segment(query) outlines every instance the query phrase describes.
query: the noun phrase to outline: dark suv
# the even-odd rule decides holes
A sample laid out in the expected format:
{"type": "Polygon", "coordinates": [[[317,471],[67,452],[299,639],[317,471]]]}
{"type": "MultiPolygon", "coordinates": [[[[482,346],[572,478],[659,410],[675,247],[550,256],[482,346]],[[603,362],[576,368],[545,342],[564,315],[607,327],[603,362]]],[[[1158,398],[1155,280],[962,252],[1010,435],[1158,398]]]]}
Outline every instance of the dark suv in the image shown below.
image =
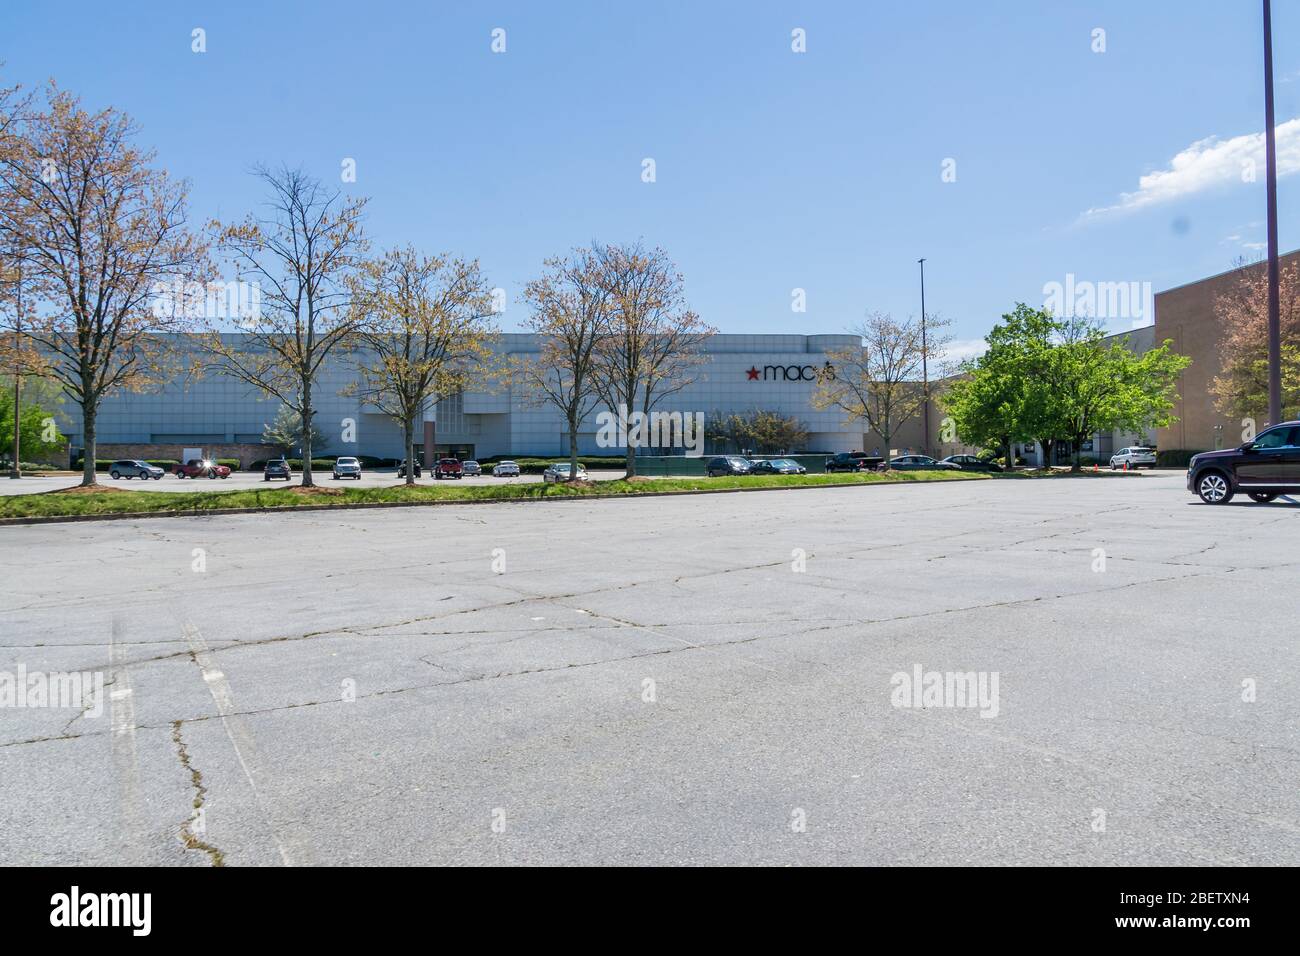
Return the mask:
{"type": "Polygon", "coordinates": [[[710,478],[715,477],[733,475],[749,475],[752,471],[752,465],[750,461],[740,456],[721,456],[710,459],[706,467],[707,473],[710,478]]]}
{"type": "Polygon", "coordinates": [[[825,461],[824,470],[828,473],[839,471],[850,471],[873,470],[885,460],[879,456],[868,455],[860,451],[845,453],[838,453],[825,461]]]}
{"type": "Polygon", "coordinates": [[[1236,448],[1200,453],[1190,460],[1187,475],[1187,488],[1209,504],[1227,504],[1239,490],[1258,503],[1269,503],[1281,494],[1300,492],[1300,422],[1292,421],[1272,427],[1257,436],[1255,440],[1236,448]]]}

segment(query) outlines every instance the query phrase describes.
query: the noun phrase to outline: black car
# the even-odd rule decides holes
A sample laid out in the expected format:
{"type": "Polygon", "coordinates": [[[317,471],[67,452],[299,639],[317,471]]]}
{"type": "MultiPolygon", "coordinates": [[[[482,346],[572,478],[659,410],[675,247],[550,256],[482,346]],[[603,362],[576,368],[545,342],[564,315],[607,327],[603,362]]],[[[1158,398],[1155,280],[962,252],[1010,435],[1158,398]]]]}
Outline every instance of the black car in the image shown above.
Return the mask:
{"type": "Polygon", "coordinates": [[[938,461],[928,456],[920,455],[903,455],[890,460],[888,467],[892,470],[958,470],[959,466],[952,463],[938,461]]]}
{"type": "Polygon", "coordinates": [[[269,460],[264,467],[264,481],[281,478],[287,481],[292,480],[292,470],[287,460],[282,458],[269,460]]]}
{"type": "Polygon", "coordinates": [[[731,475],[749,475],[753,470],[751,462],[745,458],[738,456],[723,456],[713,458],[706,464],[708,477],[715,477],[731,475]]]}
{"type": "MultiPolygon", "coordinates": [[[[404,478],[407,477],[406,472],[406,459],[402,459],[398,465],[396,477],[404,478]]],[[[414,463],[414,477],[418,478],[422,476],[422,464],[418,457],[414,463]]]]}
{"type": "Polygon", "coordinates": [[[751,474],[776,474],[797,475],[806,474],[806,468],[800,465],[796,461],[786,458],[778,458],[774,459],[751,461],[751,474]]]}
{"type": "Polygon", "coordinates": [[[1191,458],[1187,473],[1187,488],[1209,504],[1227,504],[1239,490],[1258,503],[1271,502],[1280,495],[1300,492],[1300,422],[1290,421],[1268,429],[1251,441],[1236,448],[1200,453],[1191,458]]]}
{"type": "Polygon", "coordinates": [[[848,453],[838,453],[825,461],[824,468],[827,473],[842,471],[852,471],[869,470],[874,468],[884,460],[878,456],[870,456],[862,452],[850,452],[848,453]]]}
{"type": "Polygon", "coordinates": [[[941,462],[955,465],[963,471],[988,472],[1000,472],[1004,469],[994,461],[983,459],[973,455],[954,455],[944,458],[941,462]]]}

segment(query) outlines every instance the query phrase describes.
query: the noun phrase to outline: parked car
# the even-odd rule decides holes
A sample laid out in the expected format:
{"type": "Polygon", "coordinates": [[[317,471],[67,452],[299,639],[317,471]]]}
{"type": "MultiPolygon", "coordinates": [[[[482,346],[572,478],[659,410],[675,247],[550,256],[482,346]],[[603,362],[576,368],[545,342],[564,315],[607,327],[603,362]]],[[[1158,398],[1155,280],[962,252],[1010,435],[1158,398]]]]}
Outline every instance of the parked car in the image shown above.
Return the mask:
{"type": "Polygon", "coordinates": [[[184,463],[175,465],[174,472],[178,478],[195,478],[206,477],[210,479],[227,479],[232,471],[228,466],[220,465],[211,460],[192,459],[184,463]]]}
{"type": "Polygon", "coordinates": [[[1259,434],[1254,441],[1246,443],[1237,448],[1200,453],[1191,458],[1187,473],[1187,488],[1209,504],[1227,504],[1239,490],[1258,503],[1271,502],[1280,495],[1300,492],[1300,421],[1291,421],[1278,425],[1259,434]]]}
{"type": "Polygon", "coordinates": [[[806,473],[805,467],[788,458],[778,458],[752,461],[751,473],[756,474],[774,474],[801,475],[806,473]]]}
{"type": "Polygon", "coordinates": [[[482,474],[482,469],[479,463],[474,460],[467,460],[461,463],[462,467],[462,474],[468,476],[478,476],[482,474]]]}
{"type": "Polygon", "coordinates": [[[282,478],[287,481],[292,479],[292,469],[287,460],[281,458],[269,460],[264,467],[264,481],[269,481],[278,478],[282,478]]]}
{"type": "Polygon", "coordinates": [[[445,478],[452,479],[460,479],[463,474],[462,464],[458,459],[450,458],[442,458],[437,461],[434,467],[433,477],[438,480],[445,478]]]}
{"type": "Polygon", "coordinates": [[[972,455],[952,455],[943,459],[941,463],[953,464],[962,471],[985,472],[1002,472],[1002,468],[997,462],[972,455]]]}
{"type": "Polygon", "coordinates": [[[514,461],[505,460],[497,463],[493,468],[492,474],[496,477],[520,477],[520,466],[514,461]]]}
{"type": "Polygon", "coordinates": [[[138,477],[144,480],[150,479],[161,480],[165,472],[161,467],[153,466],[142,460],[117,460],[110,465],[109,474],[114,479],[125,478],[129,479],[138,477]]]}
{"type": "Polygon", "coordinates": [[[952,463],[939,461],[925,455],[903,455],[890,460],[888,467],[893,470],[959,470],[959,466],[952,463]]]}
{"type": "Polygon", "coordinates": [[[359,460],[355,457],[339,457],[334,463],[332,475],[333,479],[352,478],[360,480],[362,476],[362,469],[359,460]]]}
{"type": "Polygon", "coordinates": [[[1145,467],[1154,470],[1157,464],[1157,457],[1154,449],[1143,446],[1133,446],[1122,449],[1110,457],[1110,466],[1112,470],[1117,470],[1126,466],[1130,469],[1145,467]]]}
{"type": "MultiPolygon", "coordinates": [[[[396,477],[403,478],[407,477],[407,466],[406,459],[404,458],[399,461],[396,477]]],[[[414,463],[414,477],[418,478],[422,476],[422,465],[418,457],[414,463]]]]}
{"type": "Polygon", "coordinates": [[[883,457],[869,455],[863,452],[849,452],[847,453],[838,453],[826,460],[824,468],[826,472],[870,470],[875,468],[884,461],[883,457]]]}
{"type": "MultiPolygon", "coordinates": [[[[554,482],[567,481],[569,477],[570,465],[567,461],[550,464],[543,472],[543,482],[554,482]]],[[[584,481],[588,480],[588,475],[584,466],[580,462],[577,466],[576,480],[584,481]]]]}
{"type": "Polygon", "coordinates": [[[752,471],[752,465],[748,459],[738,456],[721,456],[710,459],[706,467],[708,476],[713,477],[737,475],[749,475],[752,471]]]}

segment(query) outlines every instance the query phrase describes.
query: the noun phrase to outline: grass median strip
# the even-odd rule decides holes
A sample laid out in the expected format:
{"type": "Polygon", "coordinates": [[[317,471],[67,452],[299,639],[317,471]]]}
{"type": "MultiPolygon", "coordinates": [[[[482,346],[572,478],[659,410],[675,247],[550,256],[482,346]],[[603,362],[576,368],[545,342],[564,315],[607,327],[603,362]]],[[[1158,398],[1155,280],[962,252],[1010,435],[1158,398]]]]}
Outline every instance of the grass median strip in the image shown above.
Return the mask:
{"type": "Polygon", "coordinates": [[[944,471],[910,471],[904,472],[785,476],[645,479],[632,482],[619,480],[572,484],[519,483],[496,486],[472,485],[400,485],[384,488],[320,488],[314,493],[304,493],[295,487],[262,490],[195,492],[142,492],[108,489],[101,491],[82,489],[0,497],[0,518],[65,517],[70,516],[157,513],[195,514],[212,511],[331,506],[343,507],[360,504],[504,501],[619,495],[648,495],[706,491],[858,485],[961,480],[981,480],[986,476],[944,471]]]}

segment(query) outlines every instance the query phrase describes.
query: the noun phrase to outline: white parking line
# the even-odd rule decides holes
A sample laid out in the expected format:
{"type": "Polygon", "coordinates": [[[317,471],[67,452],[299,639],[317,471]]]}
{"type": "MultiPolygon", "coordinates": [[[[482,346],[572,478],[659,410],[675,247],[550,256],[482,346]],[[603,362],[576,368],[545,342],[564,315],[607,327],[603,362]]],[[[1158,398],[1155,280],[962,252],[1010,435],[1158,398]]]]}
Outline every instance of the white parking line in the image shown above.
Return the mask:
{"type": "Polygon", "coordinates": [[[181,616],[182,631],[193,658],[198,665],[216,705],[223,725],[263,818],[267,824],[282,860],[286,866],[314,864],[314,854],[305,832],[292,823],[277,824],[264,799],[255,779],[255,768],[260,766],[252,734],[244,720],[237,714],[232,692],[228,681],[213,659],[211,651],[198,628],[181,616]]]}
{"type": "Polygon", "coordinates": [[[120,642],[121,622],[115,616],[111,624],[109,654],[109,676],[110,740],[114,782],[117,791],[124,852],[128,857],[123,863],[136,862],[144,839],[144,833],[139,796],[140,790],[133,693],[125,650],[120,642]]]}

